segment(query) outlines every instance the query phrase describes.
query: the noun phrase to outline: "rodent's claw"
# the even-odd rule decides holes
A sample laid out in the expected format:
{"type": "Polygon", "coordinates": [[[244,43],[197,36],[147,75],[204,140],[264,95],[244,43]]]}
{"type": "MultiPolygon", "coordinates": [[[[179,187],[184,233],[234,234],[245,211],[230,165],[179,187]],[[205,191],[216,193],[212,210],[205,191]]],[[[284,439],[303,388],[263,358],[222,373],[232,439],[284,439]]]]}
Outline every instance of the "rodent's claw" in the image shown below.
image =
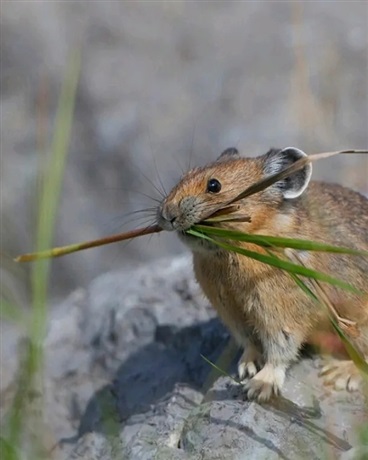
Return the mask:
{"type": "Polygon", "coordinates": [[[324,366],[318,375],[323,377],[324,384],[327,385],[333,386],[335,390],[347,390],[351,392],[359,390],[362,382],[362,377],[358,369],[352,361],[348,360],[342,360],[332,359],[329,363],[324,366]]]}
{"type": "Polygon", "coordinates": [[[254,362],[247,362],[240,361],[238,365],[238,371],[239,379],[242,381],[248,378],[251,378],[257,374],[257,368],[254,362]]]}
{"type": "Polygon", "coordinates": [[[255,399],[259,402],[266,402],[273,396],[279,395],[285,378],[285,369],[282,367],[276,367],[270,364],[266,364],[258,373],[245,384],[245,391],[249,400],[255,399]]]}
{"type": "Polygon", "coordinates": [[[238,366],[238,371],[239,379],[242,381],[248,378],[251,378],[255,376],[260,368],[262,367],[261,360],[262,359],[261,355],[258,351],[254,346],[250,344],[244,351],[239,361],[238,366]]]}
{"type": "Polygon", "coordinates": [[[248,400],[256,400],[259,402],[267,402],[273,395],[277,396],[280,392],[279,388],[273,384],[265,382],[255,380],[251,379],[246,385],[246,392],[248,400]]]}

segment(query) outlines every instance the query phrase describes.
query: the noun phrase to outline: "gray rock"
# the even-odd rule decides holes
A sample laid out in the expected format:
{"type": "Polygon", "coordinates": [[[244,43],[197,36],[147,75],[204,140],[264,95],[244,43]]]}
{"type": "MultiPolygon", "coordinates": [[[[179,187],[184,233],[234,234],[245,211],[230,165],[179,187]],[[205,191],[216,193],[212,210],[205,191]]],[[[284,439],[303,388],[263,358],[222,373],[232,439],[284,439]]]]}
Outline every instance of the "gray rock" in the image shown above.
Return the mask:
{"type": "Polygon", "coordinates": [[[181,447],[191,454],[200,454],[200,458],[207,459],[293,459],[300,458],[311,459],[338,458],[358,442],[356,435],[360,426],[367,421],[367,411],[361,395],[339,394],[326,390],[318,377],[318,371],[313,360],[304,360],[291,369],[281,398],[264,405],[243,401],[241,389],[234,387],[229,378],[219,378],[202,403],[191,414],[186,421],[181,440],[181,447]]]}
{"type": "Polygon", "coordinates": [[[245,401],[241,386],[229,377],[219,376],[200,355],[204,355],[213,362],[221,361],[220,367],[229,367],[232,373],[236,351],[227,333],[204,298],[193,279],[190,259],[185,257],[158,261],[128,272],[110,273],[97,278],[87,289],[77,291],[50,313],[47,340],[44,390],[45,418],[49,438],[57,442],[49,456],[56,460],[77,459],[171,460],[308,459],[340,458],[349,460],[365,453],[359,445],[358,432],[361,425],[368,422],[363,395],[327,390],[318,376],[319,358],[304,358],[289,370],[282,397],[264,405],[245,401]]]}

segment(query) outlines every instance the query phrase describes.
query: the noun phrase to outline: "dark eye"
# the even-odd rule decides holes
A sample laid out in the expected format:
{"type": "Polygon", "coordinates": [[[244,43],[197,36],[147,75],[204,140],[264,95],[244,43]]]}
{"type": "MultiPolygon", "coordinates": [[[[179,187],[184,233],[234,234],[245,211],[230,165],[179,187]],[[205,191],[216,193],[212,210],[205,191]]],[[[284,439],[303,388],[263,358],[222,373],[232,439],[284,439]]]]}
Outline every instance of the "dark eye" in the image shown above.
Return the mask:
{"type": "Polygon", "coordinates": [[[221,188],[221,183],[216,179],[210,179],[207,184],[207,192],[213,193],[217,193],[220,192],[221,188]]]}

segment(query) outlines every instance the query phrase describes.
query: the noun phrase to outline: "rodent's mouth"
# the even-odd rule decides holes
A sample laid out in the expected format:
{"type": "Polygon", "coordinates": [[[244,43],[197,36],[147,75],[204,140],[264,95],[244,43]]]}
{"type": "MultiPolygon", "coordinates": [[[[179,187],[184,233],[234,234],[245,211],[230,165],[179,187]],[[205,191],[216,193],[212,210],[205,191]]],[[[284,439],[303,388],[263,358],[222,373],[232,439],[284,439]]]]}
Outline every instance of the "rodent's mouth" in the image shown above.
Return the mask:
{"type": "Polygon", "coordinates": [[[187,233],[187,231],[182,230],[178,230],[177,233],[180,240],[189,247],[192,251],[196,252],[207,253],[213,253],[219,251],[219,247],[213,243],[204,239],[187,233]]]}
{"type": "Polygon", "coordinates": [[[177,230],[178,235],[179,237],[189,239],[193,239],[198,238],[194,236],[188,233],[187,234],[187,230],[177,230]]]}
{"type": "Polygon", "coordinates": [[[188,241],[196,241],[201,239],[196,236],[192,235],[186,230],[177,230],[177,233],[180,238],[180,239],[188,241]]]}

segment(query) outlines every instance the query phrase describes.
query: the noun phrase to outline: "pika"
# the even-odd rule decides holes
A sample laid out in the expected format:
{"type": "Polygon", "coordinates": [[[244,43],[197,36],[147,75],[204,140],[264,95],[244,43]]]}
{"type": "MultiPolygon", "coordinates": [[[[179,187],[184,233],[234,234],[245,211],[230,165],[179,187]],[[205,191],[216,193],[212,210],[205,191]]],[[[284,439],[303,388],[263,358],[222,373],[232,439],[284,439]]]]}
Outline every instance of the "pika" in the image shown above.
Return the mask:
{"type": "MultiPolygon", "coordinates": [[[[264,401],[280,393],[288,366],[298,357],[301,347],[315,333],[331,331],[329,318],[323,308],[311,300],[287,273],[236,253],[227,251],[208,241],[188,235],[185,231],[202,220],[225,203],[234,198],[253,183],[280,171],[307,154],[296,148],[289,147],[284,149],[272,149],[262,156],[249,158],[241,157],[235,148],[226,149],[215,162],[193,169],[186,173],[159,206],[157,216],[158,225],[164,230],[177,232],[180,238],[192,251],[195,276],[205,294],[237,342],[244,350],[238,366],[238,371],[248,398],[264,401]]],[[[358,193],[338,185],[311,181],[312,165],[308,163],[304,168],[264,190],[240,201],[240,212],[251,217],[250,222],[226,222],[215,225],[248,233],[306,239],[368,251],[368,200],[358,193]]],[[[316,252],[299,252],[306,266],[343,280],[368,294],[368,261],[365,257],[316,252]]],[[[337,307],[340,316],[356,322],[361,332],[357,344],[367,358],[368,354],[368,296],[359,296],[325,284],[329,297],[337,307]]],[[[338,389],[357,390],[362,378],[352,360],[333,361],[328,370],[328,380],[338,389]]],[[[236,243],[243,247],[263,253],[264,249],[249,243],[236,243]]]]}

